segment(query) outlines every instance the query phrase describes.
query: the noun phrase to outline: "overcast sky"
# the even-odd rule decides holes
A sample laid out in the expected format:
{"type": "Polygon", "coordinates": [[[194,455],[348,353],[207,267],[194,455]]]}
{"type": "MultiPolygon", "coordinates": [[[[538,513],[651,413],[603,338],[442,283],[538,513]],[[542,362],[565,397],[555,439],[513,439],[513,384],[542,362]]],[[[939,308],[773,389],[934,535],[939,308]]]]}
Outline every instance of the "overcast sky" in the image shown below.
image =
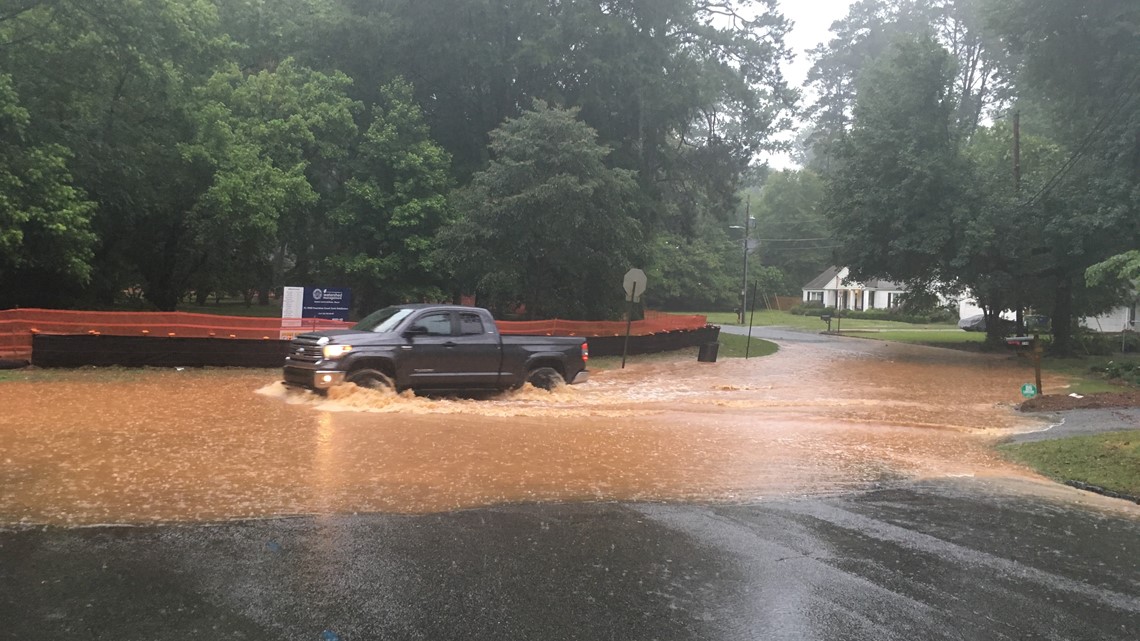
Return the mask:
{"type": "MultiPolygon", "coordinates": [[[[829,28],[832,22],[845,16],[853,0],[778,0],[779,10],[794,23],[786,43],[796,56],[795,62],[784,69],[785,76],[790,85],[801,86],[810,67],[806,51],[829,39],[829,28]]],[[[766,157],[769,163],[773,168],[782,169],[794,166],[790,159],[785,156],[775,155],[766,157]]]]}

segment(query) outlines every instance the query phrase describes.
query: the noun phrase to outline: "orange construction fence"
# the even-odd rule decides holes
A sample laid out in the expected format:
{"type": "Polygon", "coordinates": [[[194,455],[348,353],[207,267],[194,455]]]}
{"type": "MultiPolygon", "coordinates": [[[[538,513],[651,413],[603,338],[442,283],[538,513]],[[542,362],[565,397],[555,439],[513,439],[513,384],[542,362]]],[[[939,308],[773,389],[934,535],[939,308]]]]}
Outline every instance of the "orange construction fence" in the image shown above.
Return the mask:
{"type": "MultiPolygon", "coordinates": [[[[266,339],[281,340],[305,331],[347,328],[353,323],[318,319],[285,320],[277,318],[225,316],[182,312],[101,312],[39,309],[0,310],[0,358],[31,359],[33,334],[83,334],[129,336],[266,339]]],[[[549,320],[545,321],[499,321],[502,334],[568,336],[623,336],[627,328],[625,321],[578,321],[549,320]]],[[[706,316],[686,316],[652,313],[646,319],[631,323],[631,334],[637,336],[671,331],[700,329],[707,325],[706,316]]]]}
{"type": "MultiPolygon", "coordinates": [[[[593,336],[625,336],[627,323],[623,321],[569,321],[556,319],[539,321],[497,321],[501,334],[507,334],[592,337],[593,336]]],[[[702,329],[707,325],[707,318],[702,315],[687,316],[662,314],[652,314],[648,319],[631,322],[630,327],[630,335],[641,336],[673,331],[702,329]]]]}
{"type": "Polygon", "coordinates": [[[265,339],[279,340],[303,331],[348,328],[352,323],[317,319],[287,320],[276,318],[242,317],[180,312],[105,312],[35,309],[0,310],[0,358],[30,358],[33,334],[83,334],[129,336],[265,339]]]}

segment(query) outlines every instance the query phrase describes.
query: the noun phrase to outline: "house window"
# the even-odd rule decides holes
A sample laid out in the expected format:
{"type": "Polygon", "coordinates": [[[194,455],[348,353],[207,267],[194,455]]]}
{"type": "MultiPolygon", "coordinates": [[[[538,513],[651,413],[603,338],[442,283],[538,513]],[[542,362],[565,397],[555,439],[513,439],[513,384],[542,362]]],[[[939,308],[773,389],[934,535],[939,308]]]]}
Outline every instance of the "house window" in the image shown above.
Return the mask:
{"type": "Polygon", "coordinates": [[[824,299],[824,291],[808,291],[807,294],[807,302],[818,302],[822,304],[824,299]]]}
{"type": "Polygon", "coordinates": [[[891,292],[888,293],[887,306],[890,310],[898,307],[899,305],[901,293],[891,292]]]}

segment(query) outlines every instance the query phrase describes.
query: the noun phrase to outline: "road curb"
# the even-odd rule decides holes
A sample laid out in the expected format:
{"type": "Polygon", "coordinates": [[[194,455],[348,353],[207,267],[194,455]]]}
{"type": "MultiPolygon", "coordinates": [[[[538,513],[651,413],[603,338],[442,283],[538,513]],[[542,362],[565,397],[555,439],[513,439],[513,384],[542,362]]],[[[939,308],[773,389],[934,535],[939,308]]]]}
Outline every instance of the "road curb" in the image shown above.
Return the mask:
{"type": "Polygon", "coordinates": [[[1140,497],[1113,491],[1102,487],[1075,480],[1063,479],[1061,483],[1082,490],[1099,494],[1113,498],[1125,500],[1140,504],[1140,497]]]}

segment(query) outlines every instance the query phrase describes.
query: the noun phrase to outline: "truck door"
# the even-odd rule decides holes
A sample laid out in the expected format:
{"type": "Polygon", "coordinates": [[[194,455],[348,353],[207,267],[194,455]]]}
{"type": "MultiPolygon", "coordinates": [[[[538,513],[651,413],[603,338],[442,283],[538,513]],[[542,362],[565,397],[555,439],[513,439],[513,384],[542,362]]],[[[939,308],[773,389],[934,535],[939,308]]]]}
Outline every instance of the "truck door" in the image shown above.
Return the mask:
{"type": "Polygon", "coordinates": [[[459,334],[456,339],[460,373],[456,373],[465,385],[485,387],[495,387],[498,382],[501,354],[500,340],[495,326],[486,322],[479,313],[459,311],[458,316],[458,324],[459,334]]]}
{"type": "Polygon", "coordinates": [[[422,333],[406,339],[407,343],[400,348],[401,355],[399,367],[402,371],[400,377],[414,387],[437,387],[446,386],[450,378],[447,374],[456,370],[455,353],[456,342],[453,329],[454,313],[449,311],[427,312],[412,320],[409,327],[423,328],[422,333]]]}

